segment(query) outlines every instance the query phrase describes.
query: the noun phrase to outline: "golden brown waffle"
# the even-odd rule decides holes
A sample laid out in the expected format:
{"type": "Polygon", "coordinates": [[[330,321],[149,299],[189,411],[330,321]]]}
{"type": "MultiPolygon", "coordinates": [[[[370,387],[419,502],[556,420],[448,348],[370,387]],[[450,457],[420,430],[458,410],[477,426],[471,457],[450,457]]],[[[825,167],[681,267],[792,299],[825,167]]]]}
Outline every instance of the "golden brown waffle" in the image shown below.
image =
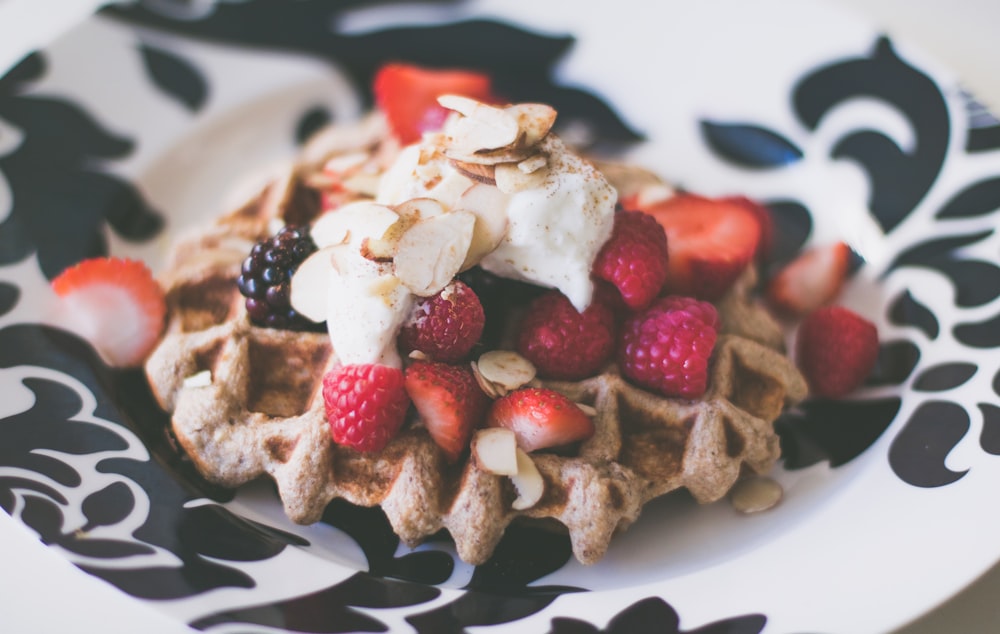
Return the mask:
{"type": "Polygon", "coordinates": [[[613,535],[635,521],[646,501],[684,487],[701,503],[722,498],[745,470],[762,473],[771,469],[780,454],[772,423],[784,407],[805,397],[807,385],[780,348],[781,332],[762,309],[745,299],[753,278],[744,279],[719,305],[723,328],[712,360],[708,393],[694,401],[662,398],[630,385],[613,369],[579,382],[543,382],[574,400],[596,407],[595,434],[574,455],[540,452],[531,455],[545,482],[545,494],[534,507],[516,512],[511,505],[517,494],[509,479],[481,469],[474,450],[458,465],[449,465],[418,421],[408,426],[382,452],[365,455],[331,442],[321,391],[322,376],[336,362],[327,334],[273,330],[250,325],[236,285],[240,264],[254,242],[267,235],[271,218],[288,210],[283,201],[302,200],[294,178],[270,187],[244,207],[179,245],[163,279],[167,294],[169,322],[165,336],[145,366],[157,401],[171,414],[174,435],[200,471],[210,481],[231,488],[265,475],[274,480],[287,515],[298,524],[316,522],[330,501],[338,497],[362,506],[381,506],[394,530],[410,546],[445,528],[451,534],[461,559],[478,564],[489,558],[509,523],[519,517],[558,522],[569,532],[575,557],[587,564],[602,558],[613,535]]]}

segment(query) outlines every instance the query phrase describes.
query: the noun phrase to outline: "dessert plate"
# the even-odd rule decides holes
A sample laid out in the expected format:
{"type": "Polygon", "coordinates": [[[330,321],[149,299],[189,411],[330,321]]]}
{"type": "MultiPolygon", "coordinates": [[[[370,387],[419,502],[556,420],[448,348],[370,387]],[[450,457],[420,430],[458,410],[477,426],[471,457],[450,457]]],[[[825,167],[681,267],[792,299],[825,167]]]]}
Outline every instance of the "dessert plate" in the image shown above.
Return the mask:
{"type": "Polygon", "coordinates": [[[734,0],[667,11],[633,2],[579,9],[571,2],[484,1],[379,2],[151,0],[108,6],[0,77],[0,507],[56,552],[95,578],[195,629],[211,632],[481,631],[486,632],[875,632],[899,626],[952,595],[1000,559],[1000,517],[992,506],[1000,465],[1000,125],[939,65],[840,10],[819,3],[770,0],[749,6],[734,0]],[[579,566],[561,535],[513,528],[489,563],[473,568],[458,562],[445,537],[412,550],[401,547],[378,511],[335,504],[321,524],[299,527],[285,520],[273,490],[262,483],[230,493],[209,487],[171,447],[140,372],[109,370],[83,341],[52,326],[46,316],[48,279],[82,258],[108,253],[161,262],[172,239],[232,205],[260,173],[292,156],[304,138],[323,123],[350,120],[371,105],[368,83],[379,63],[398,60],[486,69],[511,101],[545,101],[559,109],[563,135],[598,152],[641,163],[683,187],[709,194],[742,193],[769,203],[780,225],[776,264],[811,244],[842,238],[859,257],[842,302],[878,323],[882,341],[878,367],[866,386],[845,402],[808,402],[780,420],[785,460],[773,475],[786,490],[782,503],[767,513],[743,517],[724,502],[702,508],[681,494],[654,502],[596,566],[579,566]]]}

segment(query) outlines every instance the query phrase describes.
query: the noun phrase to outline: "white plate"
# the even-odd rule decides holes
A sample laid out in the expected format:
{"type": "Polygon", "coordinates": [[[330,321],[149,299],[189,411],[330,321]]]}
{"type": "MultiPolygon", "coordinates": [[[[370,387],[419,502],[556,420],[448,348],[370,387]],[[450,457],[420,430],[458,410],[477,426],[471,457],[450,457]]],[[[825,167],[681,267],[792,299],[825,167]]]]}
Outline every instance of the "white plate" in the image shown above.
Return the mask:
{"type": "Polygon", "coordinates": [[[0,469],[0,505],[76,565],[176,619],[212,631],[239,631],[239,622],[298,628],[379,628],[427,631],[482,625],[486,631],[642,631],[679,617],[682,632],[720,621],[737,632],[883,631],[902,624],[960,589],[1000,558],[1000,516],[989,506],[1000,469],[998,241],[992,232],[1000,217],[1000,127],[932,61],[883,37],[863,22],[825,5],[778,2],[682,7],[650,17],[622,2],[581,11],[566,3],[486,2],[337,10],[322,2],[160,2],[123,6],[84,22],[0,80],[0,469]],[[291,527],[267,489],[247,489],[221,507],[207,500],[168,452],[155,428],[163,420],[140,400],[141,378],[107,371],[72,337],[41,326],[45,277],[103,248],[157,262],[175,232],[225,208],[237,182],[294,151],[298,133],[320,117],[348,118],[363,110],[368,75],[378,61],[397,58],[488,66],[497,73],[521,63],[511,97],[556,101],[564,118],[578,111],[604,141],[633,130],[647,139],[626,149],[627,155],[689,188],[712,194],[741,192],[773,203],[787,229],[811,218],[809,241],[845,238],[865,260],[842,300],[879,323],[884,349],[878,377],[847,406],[817,405],[787,424],[834,457],[831,464],[798,446],[777,476],[787,489],[784,504],[763,516],[739,517],[726,506],[697,507],[677,495],[654,504],[594,568],[566,562],[565,545],[517,534],[494,564],[474,571],[453,564],[445,545],[422,549],[416,559],[394,545],[372,513],[346,511],[350,524],[291,527]],[[462,22],[472,17],[511,21],[509,27],[462,22]],[[241,516],[283,532],[264,533],[241,516]]]}

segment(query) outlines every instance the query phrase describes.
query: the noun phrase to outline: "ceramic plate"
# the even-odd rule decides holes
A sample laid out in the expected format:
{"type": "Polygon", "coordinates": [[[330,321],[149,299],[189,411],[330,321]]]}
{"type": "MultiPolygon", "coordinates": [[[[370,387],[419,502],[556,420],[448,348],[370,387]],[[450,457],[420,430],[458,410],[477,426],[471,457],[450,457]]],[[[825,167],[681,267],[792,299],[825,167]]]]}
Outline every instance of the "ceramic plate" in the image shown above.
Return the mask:
{"type": "Polygon", "coordinates": [[[669,8],[636,2],[592,3],[585,12],[570,2],[322,2],[318,0],[149,0],[107,8],[12,68],[0,83],[0,506],[76,567],[196,629],[211,632],[739,632],[883,631],[900,625],[953,594],[1000,558],[995,493],[1000,476],[1000,126],[938,65],[842,11],[813,2],[687,3],[669,8]],[[779,421],[785,458],[773,476],[784,485],[785,500],[770,512],[743,517],[725,503],[700,507],[681,494],[655,501],[596,566],[580,566],[561,535],[512,528],[489,563],[474,568],[458,563],[444,537],[412,551],[400,546],[379,511],[335,504],[322,523],[304,528],[285,521],[274,493],[266,484],[226,493],[206,486],[171,449],[140,372],[110,371],[83,341],[45,322],[47,280],[82,258],[109,253],[143,258],[156,267],[177,233],[227,209],[241,182],[294,152],[307,134],[324,123],[350,120],[370,106],[369,81],[379,63],[396,60],[487,69],[510,99],[553,103],[567,136],[643,164],[684,187],[710,194],[742,193],[769,203],[777,219],[776,263],[813,244],[845,239],[858,257],[842,302],[877,322],[882,340],[878,366],[868,383],[847,401],[809,401],[779,421]]]}

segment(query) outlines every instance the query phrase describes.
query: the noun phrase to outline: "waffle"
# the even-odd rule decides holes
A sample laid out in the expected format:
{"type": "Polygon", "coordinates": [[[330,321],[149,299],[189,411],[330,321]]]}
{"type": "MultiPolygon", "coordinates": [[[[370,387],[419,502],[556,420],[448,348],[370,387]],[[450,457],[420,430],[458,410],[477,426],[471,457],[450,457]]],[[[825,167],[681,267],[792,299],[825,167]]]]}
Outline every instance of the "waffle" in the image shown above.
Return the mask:
{"type": "Polygon", "coordinates": [[[240,208],[179,243],[162,279],[167,295],[169,321],[164,337],[147,361],[146,372],[157,402],[170,413],[175,437],[202,475],[214,483],[231,488],[266,475],[274,481],[288,518],[303,525],[318,521],[329,501],[339,498],[361,506],[380,506],[401,540],[411,546],[444,529],[450,533],[460,558],[475,565],[488,559],[511,521],[537,521],[566,529],[576,558],[589,565],[604,556],[612,536],[636,520],[646,502],[676,489],[686,489],[701,503],[722,498],[744,472],[767,473],[780,455],[772,423],[784,407],[805,397],[806,384],[781,350],[781,332],[763,310],[747,298],[753,277],[746,277],[718,304],[723,325],[711,363],[708,393],[694,401],[662,398],[628,384],[612,365],[598,376],[575,382],[539,382],[597,410],[594,435],[573,455],[537,451],[531,456],[546,483],[541,501],[526,510],[511,509],[516,492],[509,479],[481,468],[473,448],[458,464],[450,465],[417,420],[410,424],[381,452],[367,455],[331,442],[320,386],[324,373],[337,362],[327,334],[264,329],[250,324],[236,285],[240,264],[254,242],[267,236],[275,218],[307,218],[309,169],[298,166],[240,208]]]}

